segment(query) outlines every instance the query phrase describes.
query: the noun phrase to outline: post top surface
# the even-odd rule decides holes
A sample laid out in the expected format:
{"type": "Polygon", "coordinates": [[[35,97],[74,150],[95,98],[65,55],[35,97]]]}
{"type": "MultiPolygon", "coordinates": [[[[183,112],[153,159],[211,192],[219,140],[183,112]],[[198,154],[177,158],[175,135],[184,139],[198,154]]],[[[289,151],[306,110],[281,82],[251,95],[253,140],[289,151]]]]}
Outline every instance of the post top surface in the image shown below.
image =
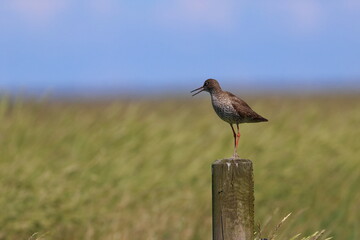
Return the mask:
{"type": "Polygon", "coordinates": [[[252,161],[248,159],[242,159],[238,158],[236,159],[232,158],[228,158],[226,159],[219,159],[214,162],[213,161],[213,165],[229,164],[233,163],[240,164],[252,164],[252,161]]]}

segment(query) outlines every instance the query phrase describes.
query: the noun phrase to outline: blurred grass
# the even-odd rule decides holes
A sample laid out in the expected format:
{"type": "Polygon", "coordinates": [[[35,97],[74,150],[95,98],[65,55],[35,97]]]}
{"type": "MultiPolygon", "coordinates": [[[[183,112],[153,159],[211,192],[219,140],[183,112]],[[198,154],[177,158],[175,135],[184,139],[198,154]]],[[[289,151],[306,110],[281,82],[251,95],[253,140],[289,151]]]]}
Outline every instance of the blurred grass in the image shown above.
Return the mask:
{"type": "MultiPolygon", "coordinates": [[[[106,102],[68,102],[9,100],[3,96],[0,101],[0,239],[136,239],[193,239],[211,239],[211,178],[210,165],[214,160],[232,156],[232,133],[228,124],[219,120],[213,111],[208,98],[189,99],[137,100],[117,100],[106,102]]],[[[253,109],[269,119],[269,123],[241,125],[242,136],[240,140],[239,153],[241,157],[252,159],[254,163],[255,178],[256,220],[262,227],[263,237],[267,237],[279,221],[289,212],[294,212],[277,234],[279,239],[289,239],[299,233],[303,236],[311,234],[318,230],[326,229],[325,237],[332,236],[336,239],[360,240],[360,160],[360,97],[350,96],[306,97],[265,97],[245,97],[253,109]]]]}

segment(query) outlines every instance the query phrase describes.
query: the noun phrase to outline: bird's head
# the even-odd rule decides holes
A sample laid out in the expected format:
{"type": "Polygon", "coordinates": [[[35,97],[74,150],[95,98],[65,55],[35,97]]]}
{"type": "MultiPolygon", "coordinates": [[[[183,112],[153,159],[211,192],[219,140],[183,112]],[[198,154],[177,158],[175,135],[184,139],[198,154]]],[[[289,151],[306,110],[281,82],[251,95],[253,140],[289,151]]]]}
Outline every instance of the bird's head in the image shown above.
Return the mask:
{"type": "Polygon", "coordinates": [[[213,79],[207,79],[204,83],[202,87],[192,90],[191,93],[197,91],[199,91],[195,93],[191,96],[194,96],[203,91],[205,91],[211,93],[215,90],[220,89],[222,89],[221,88],[217,80],[213,79]]]}

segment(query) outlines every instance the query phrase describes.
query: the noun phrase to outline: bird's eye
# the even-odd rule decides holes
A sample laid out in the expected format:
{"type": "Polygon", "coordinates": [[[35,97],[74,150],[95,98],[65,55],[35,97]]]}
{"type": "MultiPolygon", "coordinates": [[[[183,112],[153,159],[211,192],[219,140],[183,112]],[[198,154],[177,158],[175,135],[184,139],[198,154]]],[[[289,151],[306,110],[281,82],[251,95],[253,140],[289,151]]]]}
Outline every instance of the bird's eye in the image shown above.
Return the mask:
{"type": "Polygon", "coordinates": [[[205,82],[205,86],[206,86],[210,83],[207,82],[205,82]]]}

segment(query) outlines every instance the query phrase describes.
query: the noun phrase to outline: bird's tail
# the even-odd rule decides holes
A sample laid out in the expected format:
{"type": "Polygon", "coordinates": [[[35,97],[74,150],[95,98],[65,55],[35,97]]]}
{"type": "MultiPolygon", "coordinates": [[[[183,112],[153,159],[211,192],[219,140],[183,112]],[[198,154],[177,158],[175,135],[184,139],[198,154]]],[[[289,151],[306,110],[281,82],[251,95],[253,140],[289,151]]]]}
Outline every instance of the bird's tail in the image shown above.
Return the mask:
{"type": "Polygon", "coordinates": [[[268,119],[265,118],[259,115],[260,116],[258,116],[254,119],[252,119],[256,122],[268,122],[268,119]]]}

